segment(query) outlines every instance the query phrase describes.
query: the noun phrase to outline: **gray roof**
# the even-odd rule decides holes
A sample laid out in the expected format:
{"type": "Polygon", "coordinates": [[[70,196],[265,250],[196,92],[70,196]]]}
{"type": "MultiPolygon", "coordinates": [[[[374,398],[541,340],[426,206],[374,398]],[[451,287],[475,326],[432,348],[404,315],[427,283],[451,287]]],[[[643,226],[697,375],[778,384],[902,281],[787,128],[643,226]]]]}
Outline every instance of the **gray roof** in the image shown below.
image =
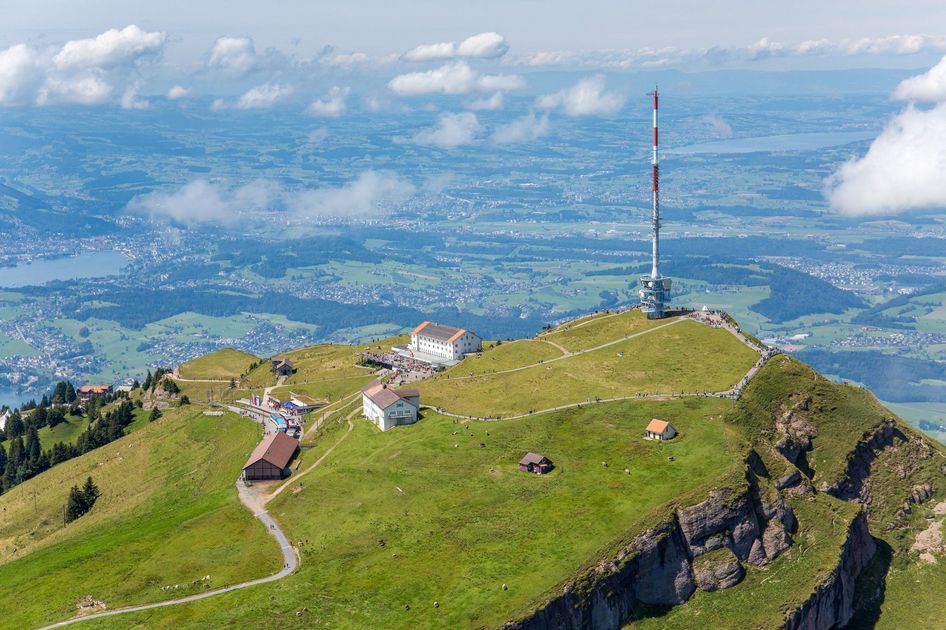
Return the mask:
{"type": "Polygon", "coordinates": [[[447,325],[428,322],[418,329],[416,333],[421,336],[429,337],[446,342],[450,341],[459,333],[465,332],[464,330],[447,325]]]}
{"type": "Polygon", "coordinates": [[[550,460],[546,457],[540,454],[529,452],[520,460],[520,464],[537,464],[541,463],[546,462],[550,463],[550,460]]]}

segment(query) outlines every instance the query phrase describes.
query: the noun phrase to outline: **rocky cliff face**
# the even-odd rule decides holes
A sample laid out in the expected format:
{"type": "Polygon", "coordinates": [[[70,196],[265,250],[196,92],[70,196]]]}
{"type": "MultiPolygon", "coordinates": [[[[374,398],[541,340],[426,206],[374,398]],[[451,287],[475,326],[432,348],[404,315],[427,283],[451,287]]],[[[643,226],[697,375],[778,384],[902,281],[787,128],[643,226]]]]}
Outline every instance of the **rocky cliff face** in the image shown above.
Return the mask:
{"type": "Polygon", "coordinates": [[[881,451],[892,443],[896,430],[896,423],[892,420],[886,420],[873,432],[862,437],[848,458],[846,473],[841,479],[832,484],[822,484],[821,490],[832,496],[844,500],[857,500],[864,504],[869,504],[864,482],[869,478],[871,465],[881,451]]]}
{"type": "Polygon", "coordinates": [[[805,603],[790,614],[783,627],[784,630],[827,630],[843,626],[852,618],[854,611],[853,601],[856,578],[870,561],[876,550],[875,543],[869,532],[866,515],[862,510],[849,526],[846,540],[843,546],[838,564],[834,570],[805,603]]]}
{"type": "Polygon", "coordinates": [[[791,534],[796,528],[795,516],[776,491],[770,498],[763,498],[750,460],[746,475],[746,484],[742,488],[714,490],[705,501],[676,511],[671,518],[638,536],[609,560],[600,563],[569,582],[562,591],[526,618],[507,623],[504,630],[527,630],[618,629],[644,607],[677,605],[686,601],[697,588],[710,591],[731,587],[743,579],[745,562],[761,565],[774,559],[792,544],[791,534]]]}

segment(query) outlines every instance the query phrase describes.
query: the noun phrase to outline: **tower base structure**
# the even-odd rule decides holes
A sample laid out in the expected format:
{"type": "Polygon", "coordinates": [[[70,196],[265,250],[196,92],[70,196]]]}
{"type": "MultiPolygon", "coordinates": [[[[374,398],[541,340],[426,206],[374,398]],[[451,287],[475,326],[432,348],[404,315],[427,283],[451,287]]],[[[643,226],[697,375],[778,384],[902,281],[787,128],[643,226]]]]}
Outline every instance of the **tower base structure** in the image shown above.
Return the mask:
{"type": "Polygon", "coordinates": [[[639,294],[641,301],[641,311],[647,314],[648,319],[661,319],[665,317],[670,301],[670,296],[672,283],[672,279],[668,277],[658,277],[644,276],[640,278],[640,284],[641,288],[639,294]]]}

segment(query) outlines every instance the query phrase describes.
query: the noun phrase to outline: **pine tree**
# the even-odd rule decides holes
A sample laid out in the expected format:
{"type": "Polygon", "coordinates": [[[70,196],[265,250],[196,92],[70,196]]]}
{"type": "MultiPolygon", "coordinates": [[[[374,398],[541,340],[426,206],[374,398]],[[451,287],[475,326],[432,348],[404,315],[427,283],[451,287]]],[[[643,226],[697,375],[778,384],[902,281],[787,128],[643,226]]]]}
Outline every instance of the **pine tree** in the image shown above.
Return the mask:
{"type": "Polygon", "coordinates": [[[41,454],[41,447],[39,437],[36,429],[33,425],[29,427],[25,444],[25,459],[29,468],[34,470],[38,468],[41,454]]]}
{"type": "Polygon", "coordinates": [[[153,380],[151,370],[147,370],[147,375],[144,382],[143,387],[144,390],[150,390],[152,387],[152,382],[153,380]]]}
{"type": "Polygon", "coordinates": [[[85,512],[84,507],[84,497],[82,492],[75,484],[71,489],[69,495],[66,510],[66,521],[71,522],[83,515],[85,512]]]}
{"type": "Polygon", "coordinates": [[[83,486],[83,494],[88,507],[90,510],[92,506],[101,495],[99,488],[94,483],[90,475],[83,486]]]}
{"type": "Polygon", "coordinates": [[[133,380],[132,386],[132,390],[134,390],[140,388],[141,386],[137,378],[133,380]]]}
{"type": "Polygon", "coordinates": [[[69,381],[66,382],[66,403],[74,403],[77,399],[77,394],[73,384],[69,381]]]}
{"type": "Polygon", "coordinates": [[[161,411],[157,407],[153,407],[150,414],[149,418],[149,422],[154,422],[162,416],[161,411]]]}

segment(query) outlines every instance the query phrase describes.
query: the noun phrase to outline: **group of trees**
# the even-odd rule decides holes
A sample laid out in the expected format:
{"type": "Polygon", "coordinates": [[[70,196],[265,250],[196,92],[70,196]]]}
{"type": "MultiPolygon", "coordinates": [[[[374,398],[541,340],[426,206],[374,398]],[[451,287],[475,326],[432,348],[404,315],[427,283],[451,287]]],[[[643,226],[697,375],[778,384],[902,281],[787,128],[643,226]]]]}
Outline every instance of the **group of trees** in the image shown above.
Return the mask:
{"type": "Polygon", "coordinates": [[[70,523],[90,511],[97,499],[101,494],[100,490],[94,483],[90,475],[81,489],[76,484],[71,488],[66,507],[65,520],[70,523]]]}
{"type": "Polygon", "coordinates": [[[62,382],[57,385],[51,396],[44,396],[39,405],[27,406],[12,412],[0,434],[0,441],[6,440],[9,444],[6,450],[0,445],[0,494],[56,465],[106,444],[124,435],[124,430],[134,419],[135,404],[126,397],[118,396],[119,404],[103,414],[102,409],[111,399],[93,398],[85,411],[90,425],[81,433],[73,444],[58,442],[46,451],[42,449],[38,430],[46,426],[54,427],[65,420],[65,414],[81,416],[82,411],[74,397],[76,391],[70,382],[62,382]]]}
{"type": "Polygon", "coordinates": [[[153,392],[159,387],[166,393],[170,395],[176,395],[180,393],[180,389],[174,380],[170,377],[171,371],[164,368],[157,367],[153,375],[149,369],[142,387],[143,390],[153,392]]]}

